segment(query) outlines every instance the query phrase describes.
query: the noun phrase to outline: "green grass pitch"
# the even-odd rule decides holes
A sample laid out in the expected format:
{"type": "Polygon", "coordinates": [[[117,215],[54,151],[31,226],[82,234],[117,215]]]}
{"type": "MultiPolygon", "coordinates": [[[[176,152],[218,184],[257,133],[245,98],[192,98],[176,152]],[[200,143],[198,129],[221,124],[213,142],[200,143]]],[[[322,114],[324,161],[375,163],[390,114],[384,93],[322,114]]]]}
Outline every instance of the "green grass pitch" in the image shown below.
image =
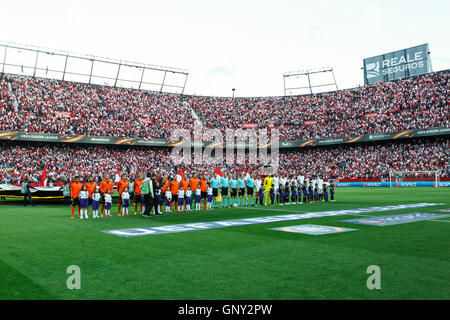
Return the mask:
{"type": "MultiPolygon", "coordinates": [[[[101,233],[104,230],[277,215],[300,212],[333,210],[423,202],[450,203],[450,190],[429,188],[373,189],[337,188],[337,202],[264,207],[256,209],[237,208],[167,215],[149,218],[134,215],[127,217],[118,217],[116,206],[112,211],[113,217],[93,220],[90,215],[90,220],[70,219],[70,208],[49,202],[26,208],[11,200],[0,201],[0,299],[271,299],[450,299],[450,248],[449,244],[450,226],[450,217],[437,220],[381,227],[340,223],[334,221],[352,218],[343,216],[262,224],[228,228],[128,238],[101,233]],[[271,228],[300,224],[314,224],[346,227],[360,229],[352,232],[315,236],[267,230],[271,228]],[[369,290],[366,285],[368,265],[378,265],[381,270],[381,290],[369,290]],[[69,265],[78,265],[81,271],[81,290],[69,290],[65,284],[69,276],[66,272],[69,265]]],[[[450,208],[449,204],[441,206],[375,213],[369,215],[384,215],[411,212],[433,212],[438,209],[450,208]]]]}

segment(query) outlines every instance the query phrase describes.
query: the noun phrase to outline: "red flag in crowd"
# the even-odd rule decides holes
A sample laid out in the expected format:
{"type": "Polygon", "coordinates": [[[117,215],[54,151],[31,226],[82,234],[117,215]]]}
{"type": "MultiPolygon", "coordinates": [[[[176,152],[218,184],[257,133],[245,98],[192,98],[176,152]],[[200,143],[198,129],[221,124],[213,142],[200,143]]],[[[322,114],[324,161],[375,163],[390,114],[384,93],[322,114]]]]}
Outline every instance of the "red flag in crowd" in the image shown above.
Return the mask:
{"type": "Polygon", "coordinates": [[[117,184],[120,180],[121,179],[120,177],[120,173],[119,168],[117,168],[117,172],[115,176],[114,182],[117,184]]]}
{"type": "Polygon", "coordinates": [[[214,173],[215,173],[221,177],[223,177],[223,174],[220,169],[216,166],[214,173]]]}
{"type": "Polygon", "coordinates": [[[41,175],[41,178],[39,186],[41,187],[45,186],[47,177],[45,176],[47,176],[47,172],[46,165],[45,165],[41,175]]]}

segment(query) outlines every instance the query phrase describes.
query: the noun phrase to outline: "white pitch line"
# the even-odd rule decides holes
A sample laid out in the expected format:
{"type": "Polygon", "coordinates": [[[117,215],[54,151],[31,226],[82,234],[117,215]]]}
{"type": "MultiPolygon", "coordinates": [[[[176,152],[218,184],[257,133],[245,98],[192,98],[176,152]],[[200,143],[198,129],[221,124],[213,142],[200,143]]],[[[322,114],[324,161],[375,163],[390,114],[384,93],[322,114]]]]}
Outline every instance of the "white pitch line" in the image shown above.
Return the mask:
{"type": "Polygon", "coordinates": [[[274,211],[290,212],[297,213],[302,213],[307,211],[290,210],[278,209],[274,209],[258,208],[251,208],[245,207],[243,208],[239,208],[242,209],[253,210],[257,210],[274,211]]]}
{"type": "Polygon", "coordinates": [[[425,220],[427,221],[442,222],[450,223],[450,220],[425,220]]]}
{"type": "Polygon", "coordinates": [[[350,214],[348,215],[355,216],[370,217],[375,217],[372,215],[358,214],[350,214]]]}
{"type": "MultiPolygon", "coordinates": [[[[278,209],[260,208],[254,208],[244,207],[240,209],[258,210],[275,211],[285,212],[300,213],[308,212],[309,211],[288,210],[282,209],[278,209]]],[[[371,217],[374,215],[358,214],[350,214],[348,215],[354,216],[371,217]]]]}

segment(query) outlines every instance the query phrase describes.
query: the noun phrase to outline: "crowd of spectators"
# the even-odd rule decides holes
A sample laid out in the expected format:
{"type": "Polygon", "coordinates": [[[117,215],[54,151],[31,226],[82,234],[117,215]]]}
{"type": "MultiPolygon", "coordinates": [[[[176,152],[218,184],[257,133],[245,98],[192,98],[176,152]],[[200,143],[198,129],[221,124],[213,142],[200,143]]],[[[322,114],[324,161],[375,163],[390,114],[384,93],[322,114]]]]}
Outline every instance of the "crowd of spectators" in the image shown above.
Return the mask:
{"type": "Polygon", "coordinates": [[[182,96],[175,94],[161,94],[122,88],[115,88],[107,86],[99,86],[77,83],[27,77],[6,74],[3,78],[0,86],[4,97],[0,102],[0,131],[38,132],[43,133],[88,135],[117,137],[129,137],[147,139],[168,139],[173,128],[180,126],[186,128],[192,127],[194,122],[189,109],[182,104],[182,96]],[[14,96],[18,104],[18,108],[13,108],[14,102],[14,96]],[[7,82],[11,84],[11,90],[8,90],[7,82]]]}
{"type": "MultiPolygon", "coordinates": [[[[98,182],[105,173],[112,175],[125,173],[135,178],[138,173],[154,172],[159,175],[165,173],[175,175],[180,169],[189,174],[197,173],[211,177],[216,165],[211,161],[204,161],[200,164],[174,164],[171,151],[167,148],[152,149],[139,147],[70,147],[43,145],[13,145],[9,143],[0,146],[0,182],[8,181],[18,183],[26,178],[36,181],[40,180],[43,167],[47,167],[47,176],[54,182],[63,182],[79,175],[83,180],[88,176],[93,176],[98,182]]],[[[323,174],[325,178],[381,178],[389,176],[389,170],[407,170],[411,171],[442,170],[444,175],[448,175],[448,138],[425,139],[403,142],[375,143],[368,145],[337,146],[322,148],[308,148],[292,151],[280,151],[278,174],[290,176],[302,173],[307,176],[323,174]]],[[[224,160],[218,167],[224,171],[243,172],[249,170],[257,175],[260,174],[261,163],[249,165],[248,154],[240,164],[227,162],[225,153],[224,160]]]]}
{"type": "Polygon", "coordinates": [[[450,126],[449,99],[449,70],[371,86],[319,94],[281,97],[245,98],[227,98],[160,93],[52,80],[5,74],[0,82],[0,131],[10,131],[109,136],[147,139],[168,139],[176,128],[192,130],[201,125],[193,116],[192,111],[196,113],[203,129],[219,129],[223,132],[228,128],[237,129],[247,125],[263,128],[277,128],[280,133],[280,140],[306,140],[360,135],[365,133],[392,132],[415,128],[446,127],[450,126]]]}
{"type": "Polygon", "coordinates": [[[449,79],[450,71],[439,72],[394,82],[382,83],[370,86],[319,94],[283,97],[245,98],[235,98],[191,97],[190,105],[202,118],[206,127],[211,128],[233,128],[240,127],[244,124],[256,124],[258,128],[274,127],[280,131],[280,140],[302,140],[331,138],[381,132],[394,132],[408,129],[444,126],[449,126],[450,122],[449,103],[449,94],[450,86],[449,79]]]}

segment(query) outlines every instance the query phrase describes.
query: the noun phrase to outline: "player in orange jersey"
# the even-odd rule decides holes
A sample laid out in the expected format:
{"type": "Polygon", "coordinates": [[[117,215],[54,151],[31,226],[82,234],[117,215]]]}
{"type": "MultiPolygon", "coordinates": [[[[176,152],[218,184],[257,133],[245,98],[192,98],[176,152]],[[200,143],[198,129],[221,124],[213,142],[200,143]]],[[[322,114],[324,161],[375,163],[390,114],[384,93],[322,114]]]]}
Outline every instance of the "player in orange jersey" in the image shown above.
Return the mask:
{"type": "Polygon", "coordinates": [[[172,195],[172,201],[170,205],[170,211],[172,211],[172,203],[175,203],[175,212],[177,212],[178,200],[178,192],[180,183],[177,180],[175,176],[170,182],[170,188],[172,195]]]}
{"type": "Polygon", "coordinates": [[[129,185],[129,182],[126,174],[123,174],[121,179],[118,184],[119,199],[118,208],[118,216],[122,215],[120,213],[122,198],[121,196],[125,188],[128,189],[129,185]]]}
{"type": "Polygon", "coordinates": [[[142,215],[142,205],[143,201],[142,197],[141,186],[143,181],[142,176],[142,174],[138,174],[138,178],[137,179],[134,183],[133,187],[134,191],[134,201],[135,215],[137,214],[137,210],[138,202],[140,205],[140,212],[142,215]]]}
{"type": "MultiPolygon", "coordinates": [[[[182,180],[180,182],[182,189],[184,192],[185,195],[188,188],[189,184],[189,179],[188,181],[187,175],[184,175],[182,180]]],[[[182,201],[184,202],[184,208],[186,211],[186,201],[182,201]]]]}
{"type": "Polygon", "coordinates": [[[208,180],[204,177],[206,176],[202,176],[202,178],[199,183],[201,191],[201,197],[204,201],[204,208],[206,211],[207,194],[207,190],[208,180]]]}
{"type": "Polygon", "coordinates": [[[100,184],[101,204],[102,205],[101,210],[101,217],[103,217],[104,209],[106,204],[105,201],[105,196],[107,192],[107,190],[110,190],[110,195],[112,195],[113,187],[113,182],[110,178],[110,175],[106,173],[105,178],[100,184]]]}
{"type": "Polygon", "coordinates": [[[89,197],[89,205],[92,205],[92,196],[97,185],[94,181],[93,176],[89,177],[89,180],[86,184],[89,197]]]}
{"type": "Polygon", "coordinates": [[[94,191],[97,186],[93,179],[92,175],[90,178],[89,176],[89,181],[86,183],[87,189],[89,196],[89,198],[92,198],[92,193],[93,195],[94,191]]]}
{"type": "MultiPolygon", "coordinates": [[[[197,188],[199,184],[199,180],[196,173],[194,173],[193,178],[192,176],[189,180],[189,185],[191,188],[192,194],[195,195],[196,191],[197,188]]],[[[196,202],[196,198],[194,195],[193,200],[192,207],[194,207],[194,202],[196,202]]]]}
{"type": "Polygon", "coordinates": [[[78,206],[78,210],[79,216],[80,218],[80,209],[79,194],[81,190],[82,186],[82,182],[81,184],[80,179],[77,175],[75,178],[75,181],[71,183],[70,187],[72,208],[72,215],[71,219],[74,219],[74,216],[75,206],[78,206]]]}
{"type": "MultiPolygon", "coordinates": [[[[166,198],[166,191],[171,190],[169,189],[170,183],[170,182],[166,175],[163,175],[162,180],[161,197],[163,203],[166,198]]],[[[167,210],[166,211],[167,213],[167,210]]]]}

